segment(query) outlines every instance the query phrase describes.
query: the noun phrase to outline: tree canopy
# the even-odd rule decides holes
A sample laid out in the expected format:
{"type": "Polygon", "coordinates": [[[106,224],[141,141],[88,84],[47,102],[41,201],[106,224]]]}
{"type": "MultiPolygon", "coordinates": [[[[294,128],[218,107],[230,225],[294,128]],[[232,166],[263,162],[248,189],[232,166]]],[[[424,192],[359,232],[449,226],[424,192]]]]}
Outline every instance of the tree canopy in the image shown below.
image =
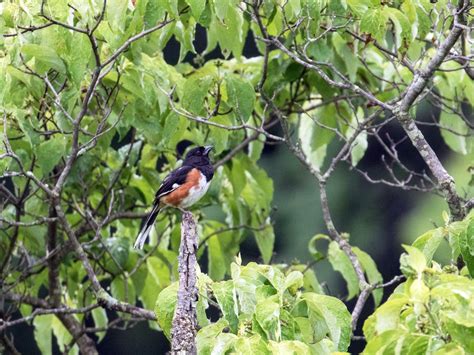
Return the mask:
{"type": "Polygon", "coordinates": [[[131,247],[159,184],[169,171],[179,166],[183,142],[199,145],[214,144],[216,176],[207,195],[193,211],[198,217],[200,271],[197,344],[199,353],[289,353],[328,353],[347,350],[363,324],[367,353],[468,353],[474,350],[474,280],[474,224],[472,188],[459,186],[424,135],[425,128],[436,128],[453,153],[464,157],[463,169],[472,171],[473,137],[474,72],[470,33],[473,11],[471,0],[448,1],[300,0],[110,0],[27,0],[0,2],[0,94],[1,136],[0,159],[2,203],[0,249],[0,342],[8,352],[16,348],[8,333],[18,324],[30,322],[34,327],[36,345],[43,354],[51,353],[53,336],[62,352],[93,354],[109,329],[131,327],[138,321],[148,321],[150,327],[169,336],[177,293],[180,214],[170,211],[161,214],[143,253],[131,247]],[[438,194],[446,200],[445,224],[424,233],[401,257],[401,275],[384,281],[370,255],[352,244],[333,219],[327,184],[340,167],[373,183],[404,190],[438,194]],[[274,244],[273,182],[259,162],[265,145],[284,145],[313,177],[326,229],[307,242],[313,264],[272,264],[274,244]],[[325,257],[347,282],[347,297],[341,301],[322,287],[313,263],[325,257]],[[372,144],[381,146],[384,152],[377,172],[364,170],[359,164],[372,144]],[[261,263],[243,263],[238,251],[246,238],[255,238],[261,263]],[[398,147],[408,140],[421,162],[413,168],[398,147]],[[444,266],[432,259],[440,246],[451,249],[451,263],[444,266]],[[358,319],[371,295],[377,309],[367,320],[358,319]],[[179,43],[179,59],[173,64],[164,54],[171,43],[179,43]],[[206,47],[198,52],[195,37],[198,31],[205,31],[206,47]],[[401,283],[382,306],[383,288],[401,283]],[[244,45],[253,45],[259,56],[244,57],[244,45]],[[205,310],[215,308],[220,320],[211,321],[205,310]],[[428,119],[420,118],[427,106],[437,113],[428,119]],[[396,129],[403,129],[403,138],[393,138],[396,129]],[[356,299],[350,310],[343,301],[356,299]]]}

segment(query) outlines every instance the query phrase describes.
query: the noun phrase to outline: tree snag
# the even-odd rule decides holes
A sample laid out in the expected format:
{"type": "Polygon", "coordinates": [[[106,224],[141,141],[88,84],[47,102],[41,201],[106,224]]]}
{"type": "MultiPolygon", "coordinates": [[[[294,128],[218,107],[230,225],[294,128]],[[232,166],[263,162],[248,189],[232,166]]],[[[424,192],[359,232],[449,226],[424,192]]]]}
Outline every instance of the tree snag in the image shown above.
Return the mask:
{"type": "Polygon", "coordinates": [[[196,303],[198,298],[198,294],[196,268],[197,263],[196,254],[198,243],[198,236],[195,221],[191,212],[184,212],[181,225],[181,240],[178,259],[179,283],[178,296],[171,332],[171,339],[172,354],[184,353],[189,354],[196,354],[196,345],[195,341],[197,325],[196,303]]]}

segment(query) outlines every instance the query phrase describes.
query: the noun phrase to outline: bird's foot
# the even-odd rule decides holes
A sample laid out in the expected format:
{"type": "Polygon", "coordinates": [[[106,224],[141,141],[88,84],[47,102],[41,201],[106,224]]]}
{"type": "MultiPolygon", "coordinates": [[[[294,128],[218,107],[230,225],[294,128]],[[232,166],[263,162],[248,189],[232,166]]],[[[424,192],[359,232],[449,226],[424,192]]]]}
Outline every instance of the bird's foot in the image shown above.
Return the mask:
{"type": "Polygon", "coordinates": [[[188,213],[189,211],[183,208],[179,207],[177,208],[184,214],[188,213]]]}

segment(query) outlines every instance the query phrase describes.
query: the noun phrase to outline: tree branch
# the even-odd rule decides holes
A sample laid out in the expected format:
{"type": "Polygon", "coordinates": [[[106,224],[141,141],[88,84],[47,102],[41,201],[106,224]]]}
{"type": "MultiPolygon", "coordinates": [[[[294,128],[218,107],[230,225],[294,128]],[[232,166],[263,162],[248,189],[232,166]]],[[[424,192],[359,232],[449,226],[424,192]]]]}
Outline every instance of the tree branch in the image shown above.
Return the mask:
{"type": "Polygon", "coordinates": [[[181,241],[178,259],[179,281],[178,299],[172,324],[171,334],[172,338],[171,345],[173,354],[185,353],[190,354],[197,354],[195,339],[197,327],[197,321],[196,304],[198,296],[196,266],[197,264],[196,253],[198,246],[198,237],[196,225],[193,215],[189,212],[184,212],[181,227],[181,241]]]}
{"type": "Polygon", "coordinates": [[[428,63],[426,67],[418,72],[404,94],[403,98],[399,104],[393,111],[395,115],[416,149],[417,149],[432,173],[438,181],[440,191],[442,192],[448,204],[451,214],[453,220],[462,220],[466,214],[461,199],[457,193],[454,180],[446,170],[436,154],[410,115],[409,111],[415,101],[423,91],[434,74],[437,68],[441,65],[445,58],[461,36],[464,30],[466,21],[464,13],[470,4],[471,0],[461,0],[454,16],[454,22],[451,31],[444,41],[439,46],[435,54],[428,63]]]}

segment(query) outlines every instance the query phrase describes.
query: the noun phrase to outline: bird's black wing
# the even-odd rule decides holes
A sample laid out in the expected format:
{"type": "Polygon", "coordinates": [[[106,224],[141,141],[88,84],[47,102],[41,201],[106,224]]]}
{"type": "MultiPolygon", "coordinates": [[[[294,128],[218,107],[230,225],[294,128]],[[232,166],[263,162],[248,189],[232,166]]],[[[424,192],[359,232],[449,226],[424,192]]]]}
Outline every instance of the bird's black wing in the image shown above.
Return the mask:
{"type": "Polygon", "coordinates": [[[187,165],[179,168],[173,171],[164,179],[155,196],[155,199],[153,203],[152,209],[144,221],[144,222],[135,242],[134,247],[138,249],[142,249],[146,239],[148,236],[160,210],[160,198],[165,195],[169,194],[180,186],[185,183],[187,176],[188,172],[194,168],[187,165]]]}
{"type": "Polygon", "coordinates": [[[169,194],[181,185],[185,183],[187,176],[188,172],[194,168],[191,166],[185,165],[173,171],[164,179],[155,196],[156,200],[163,196],[169,194]]]}

